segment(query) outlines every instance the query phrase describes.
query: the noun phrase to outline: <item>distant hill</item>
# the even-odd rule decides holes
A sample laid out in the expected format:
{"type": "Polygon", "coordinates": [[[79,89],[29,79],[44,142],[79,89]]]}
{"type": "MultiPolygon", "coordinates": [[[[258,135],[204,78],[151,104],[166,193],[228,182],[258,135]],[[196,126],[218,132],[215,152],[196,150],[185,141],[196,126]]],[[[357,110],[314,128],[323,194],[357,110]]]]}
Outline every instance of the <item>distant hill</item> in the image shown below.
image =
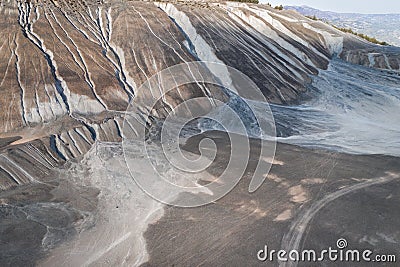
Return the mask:
{"type": "Polygon", "coordinates": [[[396,46],[400,46],[400,14],[370,14],[348,13],[340,13],[328,11],[323,11],[306,6],[285,6],[285,9],[295,10],[304,15],[311,16],[315,16],[320,19],[331,23],[340,27],[352,28],[355,32],[363,33],[376,38],[381,41],[385,41],[396,46]]]}

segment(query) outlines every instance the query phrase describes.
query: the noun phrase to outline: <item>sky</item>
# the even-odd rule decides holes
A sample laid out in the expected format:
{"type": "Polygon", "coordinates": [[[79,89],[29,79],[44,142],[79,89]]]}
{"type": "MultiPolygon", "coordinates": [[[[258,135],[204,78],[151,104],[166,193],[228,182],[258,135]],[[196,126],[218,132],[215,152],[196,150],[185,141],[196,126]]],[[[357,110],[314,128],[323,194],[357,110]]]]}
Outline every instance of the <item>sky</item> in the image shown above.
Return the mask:
{"type": "Polygon", "coordinates": [[[354,0],[260,0],[261,3],[269,3],[273,4],[273,6],[282,4],[283,5],[296,5],[298,6],[305,5],[322,10],[329,11],[341,12],[356,13],[376,14],[395,13],[400,13],[400,0],[384,0],[376,1],[354,0]]]}

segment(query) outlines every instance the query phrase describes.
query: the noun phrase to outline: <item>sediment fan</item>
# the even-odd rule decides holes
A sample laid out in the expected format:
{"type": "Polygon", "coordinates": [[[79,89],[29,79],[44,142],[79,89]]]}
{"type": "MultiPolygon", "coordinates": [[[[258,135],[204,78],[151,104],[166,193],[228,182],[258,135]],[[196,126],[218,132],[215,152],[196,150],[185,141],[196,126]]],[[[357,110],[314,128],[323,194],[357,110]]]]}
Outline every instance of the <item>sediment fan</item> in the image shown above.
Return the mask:
{"type": "Polygon", "coordinates": [[[211,203],[227,194],[239,181],[243,175],[249,162],[250,151],[249,138],[250,127],[257,128],[263,137],[269,137],[269,141],[260,141],[259,162],[256,167],[249,188],[249,192],[254,192],[263,182],[273,162],[265,162],[264,159],[273,159],[275,151],[275,125],[272,113],[262,93],[251,79],[233,68],[227,68],[232,78],[229,83],[219,80],[213,73],[226,66],[221,64],[206,62],[193,62],[174,66],[166,69],[152,77],[138,89],[137,95],[127,109],[122,134],[124,138],[123,145],[126,162],[134,180],[147,194],[164,203],[184,207],[196,207],[211,203]],[[199,156],[186,152],[181,147],[182,132],[192,120],[207,119],[219,124],[228,135],[230,142],[230,157],[228,164],[220,175],[208,175],[207,171],[215,160],[218,150],[215,142],[208,138],[200,141],[199,146],[199,156]],[[172,104],[168,99],[172,95],[182,95],[184,91],[182,86],[194,84],[203,90],[204,94],[172,104]],[[190,193],[194,194],[209,192],[201,197],[187,198],[180,202],[176,200],[181,193],[190,193]],[[250,100],[260,102],[264,100],[265,108],[261,111],[253,109],[250,100]],[[200,178],[209,182],[206,186],[198,185],[200,178]],[[161,103],[169,103],[168,108],[159,109],[161,103]],[[229,105],[226,100],[229,96],[233,104],[229,105]],[[223,116],[215,116],[215,113],[223,113],[223,116]],[[134,154],[140,154],[139,158],[134,154]]]}

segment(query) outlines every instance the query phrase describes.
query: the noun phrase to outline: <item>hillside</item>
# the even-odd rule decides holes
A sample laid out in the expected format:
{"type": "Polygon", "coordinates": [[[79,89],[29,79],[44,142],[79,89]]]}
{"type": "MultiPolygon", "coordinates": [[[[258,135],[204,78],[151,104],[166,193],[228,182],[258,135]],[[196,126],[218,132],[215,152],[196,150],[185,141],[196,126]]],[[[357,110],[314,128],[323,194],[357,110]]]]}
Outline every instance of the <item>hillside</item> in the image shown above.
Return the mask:
{"type": "Polygon", "coordinates": [[[384,41],[396,46],[400,46],[400,31],[398,26],[398,22],[400,19],[400,14],[368,14],[346,13],[340,13],[327,11],[323,11],[306,6],[287,6],[284,8],[291,10],[295,10],[303,15],[314,16],[342,28],[350,28],[357,32],[366,34],[376,38],[379,40],[384,41]]]}

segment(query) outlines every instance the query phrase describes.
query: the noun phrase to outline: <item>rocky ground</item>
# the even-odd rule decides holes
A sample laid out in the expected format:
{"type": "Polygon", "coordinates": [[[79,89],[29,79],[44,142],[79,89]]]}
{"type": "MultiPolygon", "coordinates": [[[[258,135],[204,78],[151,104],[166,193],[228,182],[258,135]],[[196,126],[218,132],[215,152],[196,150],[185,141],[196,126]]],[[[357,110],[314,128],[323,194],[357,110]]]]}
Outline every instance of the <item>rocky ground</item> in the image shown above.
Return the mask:
{"type": "MultiPolygon", "coordinates": [[[[186,209],[166,206],[164,216],[155,223],[150,225],[145,233],[150,259],[142,266],[218,266],[222,265],[241,266],[277,266],[278,262],[262,262],[257,259],[257,252],[267,245],[271,249],[301,250],[308,249],[323,250],[330,246],[336,248],[336,241],[340,238],[345,238],[352,249],[368,249],[381,254],[397,254],[400,247],[400,233],[396,226],[400,215],[397,208],[400,200],[400,159],[386,156],[357,156],[326,151],[306,149],[284,144],[278,144],[273,166],[264,184],[254,193],[248,193],[248,185],[254,167],[251,160],[245,176],[235,188],[223,198],[211,204],[198,208],[186,209]]],[[[218,173],[218,166],[223,165],[229,155],[229,141],[216,132],[203,134],[212,138],[224,148],[219,153],[220,157],[210,171],[218,173]]],[[[191,139],[186,145],[186,149],[196,150],[198,140],[203,137],[198,136],[191,139]]],[[[252,158],[257,158],[257,140],[252,140],[252,158]]],[[[355,266],[354,262],[341,262],[340,266],[355,266]]],[[[337,266],[338,262],[324,262],[324,266],[337,266]]],[[[307,262],[299,266],[310,266],[307,262]]],[[[386,266],[396,266],[392,263],[386,266]]],[[[365,262],[358,265],[363,267],[365,262]]]]}
{"type": "MultiPolygon", "coordinates": [[[[16,266],[36,262],[43,266],[83,266],[135,265],[152,266],[224,265],[243,266],[274,265],[278,263],[259,262],[256,253],[266,245],[272,249],[323,249],[335,245],[338,238],[345,238],[352,249],[369,249],[376,253],[397,255],[400,235],[396,223],[399,219],[398,206],[400,199],[399,183],[400,173],[398,158],[386,156],[359,156],[319,150],[307,149],[285,144],[278,144],[273,166],[262,186],[254,193],[248,193],[248,185],[258,159],[260,143],[254,138],[251,142],[251,156],[245,175],[234,189],[223,198],[211,204],[197,208],[181,208],[162,205],[142,192],[132,180],[126,167],[119,144],[105,144],[90,152],[80,164],[72,164],[51,182],[45,184],[23,186],[15,190],[1,193],[2,209],[1,232],[1,266],[16,266]]],[[[219,148],[217,159],[207,170],[216,177],[224,170],[230,155],[230,144],[226,134],[219,132],[210,132],[190,138],[183,148],[196,154],[198,143],[204,136],[213,139],[219,148]]],[[[184,194],[181,198],[195,198],[199,196],[184,194]]]]}

